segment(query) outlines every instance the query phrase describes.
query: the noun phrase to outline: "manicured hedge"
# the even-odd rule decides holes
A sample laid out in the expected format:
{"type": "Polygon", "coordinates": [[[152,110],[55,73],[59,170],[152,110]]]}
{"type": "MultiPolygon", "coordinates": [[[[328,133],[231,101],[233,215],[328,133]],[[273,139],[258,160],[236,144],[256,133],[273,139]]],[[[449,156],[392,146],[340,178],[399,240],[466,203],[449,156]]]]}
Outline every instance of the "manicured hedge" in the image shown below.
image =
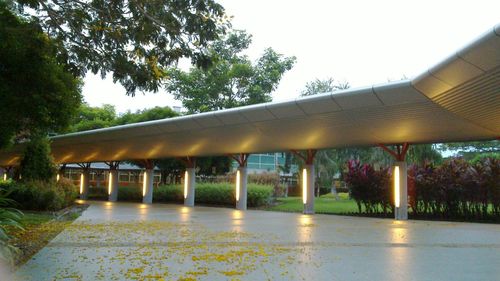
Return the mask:
{"type": "MultiPolygon", "coordinates": [[[[235,188],[233,183],[197,183],[195,193],[195,203],[202,204],[215,205],[234,206],[235,202],[235,188]]],[[[165,185],[163,186],[155,187],[153,193],[153,198],[154,202],[182,203],[184,199],[183,196],[183,185],[165,185]]],[[[268,204],[271,200],[273,190],[272,186],[266,185],[248,184],[248,194],[247,203],[249,207],[256,207],[268,204]]],[[[120,187],[118,193],[118,200],[129,201],[142,201],[142,189],[139,187],[120,187]]]]}
{"type": "Polygon", "coordinates": [[[56,211],[71,205],[78,196],[78,188],[69,181],[70,180],[62,179],[58,182],[52,181],[47,182],[43,181],[26,181],[20,182],[8,181],[0,183],[0,189],[7,191],[7,197],[17,202],[16,208],[27,210],[56,211]]]}

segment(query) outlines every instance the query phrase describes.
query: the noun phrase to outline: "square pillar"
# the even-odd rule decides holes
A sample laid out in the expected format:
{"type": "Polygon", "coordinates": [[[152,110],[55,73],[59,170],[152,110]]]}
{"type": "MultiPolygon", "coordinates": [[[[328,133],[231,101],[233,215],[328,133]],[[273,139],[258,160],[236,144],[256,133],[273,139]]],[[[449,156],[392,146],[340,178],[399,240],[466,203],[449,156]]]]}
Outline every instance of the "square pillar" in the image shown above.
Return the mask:
{"type": "Polygon", "coordinates": [[[108,201],[115,202],[117,201],[118,197],[118,170],[116,169],[110,169],[109,171],[108,184],[108,201]]]}
{"type": "Polygon", "coordinates": [[[239,210],[247,210],[247,181],[248,177],[247,168],[246,166],[243,167],[239,166],[236,172],[236,209],[239,210]]]}
{"type": "Polygon", "coordinates": [[[89,187],[90,173],[89,169],[84,169],[81,174],[80,177],[80,199],[85,200],[89,199],[88,198],[89,187]]]}
{"type": "Polygon", "coordinates": [[[187,206],[194,206],[195,198],[195,185],[196,181],[195,174],[195,169],[194,167],[192,168],[186,168],[186,170],[184,176],[184,205],[187,206]]]}
{"type": "Polygon", "coordinates": [[[395,210],[395,220],[408,220],[408,208],[407,173],[407,166],[406,162],[402,161],[394,162],[393,179],[394,196],[395,210]]]}
{"type": "Polygon", "coordinates": [[[7,181],[8,179],[7,173],[6,169],[0,169],[1,173],[0,176],[1,174],[1,178],[3,181],[7,181]]]}
{"type": "Polygon", "coordinates": [[[302,196],[304,208],[303,211],[304,214],[314,214],[314,195],[315,177],[315,173],[314,164],[305,164],[302,173],[302,196]]]}
{"type": "Polygon", "coordinates": [[[143,198],[143,203],[147,204],[151,204],[153,199],[153,187],[154,173],[153,169],[147,169],[144,171],[143,178],[143,188],[142,192],[143,198]]]}

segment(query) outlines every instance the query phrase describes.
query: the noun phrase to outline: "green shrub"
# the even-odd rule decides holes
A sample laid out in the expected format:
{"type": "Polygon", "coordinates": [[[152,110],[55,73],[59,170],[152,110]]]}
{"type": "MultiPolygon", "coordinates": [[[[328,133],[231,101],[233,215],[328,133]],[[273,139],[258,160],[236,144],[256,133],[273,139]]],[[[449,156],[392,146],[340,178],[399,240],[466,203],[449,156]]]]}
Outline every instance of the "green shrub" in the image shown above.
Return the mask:
{"type": "MultiPolygon", "coordinates": [[[[122,187],[118,187],[118,200],[125,201],[142,201],[143,196],[142,195],[142,188],[137,186],[126,186],[122,187]]],[[[107,197],[107,192],[106,195],[107,197]]]]}
{"type": "Polygon", "coordinates": [[[184,199],[183,196],[183,190],[181,186],[182,185],[163,185],[153,189],[153,200],[156,202],[181,203],[182,203],[184,199]]]}
{"type": "MultiPolygon", "coordinates": [[[[199,204],[233,206],[235,205],[235,187],[233,183],[197,183],[195,193],[195,202],[199,204]]],[[[162,185],[153,189],[153,198],[154,202],[173,203],[183,203],[184,199],[183,194],[183,185],[162,185]]],[[[274,188],[270,185],[250,184],[248,186],[248,194],[247,203],[249,207],[257,207],[268,204],[271,200],[274,188]]],[[[121,186],[118,190],[118,201],[128,201],[141,202],[143,197],[142,194],[142,186],[121,186]]],[[[107,198],[107,189],[102,188],[90,188],[90,197],[103,199],[107,198]]]]}
{"type": "MultiPolygon", "coordinates": [[[[88,197],[90,199],[107,199],[108,197],[108,190],[106,186],[102,186],[98,187],[89,186],[89,190],[88,197]]],[[[120,193],[120,188],[119,191],[120,193]]]]}
{"type": "MultiPolygon", "coordinates": [[[[233,183],[197,183],[195,193],[195,202],[199,204],[234,206],[235,204],[235,188],[233,183]]],[[[155,202],[159,202],[182,203],[184,199],[183,196],[183,185],[165,185],[154,188],[153,199],[155,202]]],[[[248,196],[247,203],[249,207],[256,207],[264,205],[270,202],[273,190],[272,186],[266,185],[248,184],[248,196]]]]}
{"type": "Polygon", "coordinates": [[[29,210],[40,210],[44,211],[48,210],[53,211],[59,210],[72,204],[79,194],[76,186],[72,184],[69,180],[62,179],[58,182],[52,181],[34,181],[12,182],[2,185],[2,188],[6,190],[7,194],[7,197],[17,202],[20,209],[29,210]]]}
{"type": "Polygon", "coordinates": [[[20,173],[24,179],[22,180],[31,181],[35,180],[46,181],[51,180],[56,174],[56,168],[54,164],[52,156],[50,154],[50,147],[48,139],[46,137],[34,136],[27,144],[23,154],[23,157],[20,164],[20,173]]]}
{"type": "Polygon", "coordinates": [[[248,192],[247,205],[250,207],[256,207],[265,205],[269,203],[270,203],[273,192],[273,187],[269,185],[248,184],[248,192]]]}
{"type": "Polygon", "coordinates": [[[235,195],[234,186],[230,183],[216,183],[212,184],[208,183],[201,183],[197,184],[195,194],[195,203],[207,204],[226,205],[231,205],[235,204],[235,195]]]}

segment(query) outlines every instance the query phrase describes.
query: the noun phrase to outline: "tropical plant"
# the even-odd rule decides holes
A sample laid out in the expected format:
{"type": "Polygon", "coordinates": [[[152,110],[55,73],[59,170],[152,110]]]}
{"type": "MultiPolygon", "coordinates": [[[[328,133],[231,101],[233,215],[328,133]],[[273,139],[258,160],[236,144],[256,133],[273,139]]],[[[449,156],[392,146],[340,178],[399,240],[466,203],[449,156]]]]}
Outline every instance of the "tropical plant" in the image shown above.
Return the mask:
{"type": "Polygon", "coordinates": [[[365,212],[370,214],[379,212],[380,209],[385,214],[393,207],[391,197],[392,199],[392,190],[390,187],[390,176],[389,169],[385,169],[375,170],[372,165],[364,164],[357,160],[348,160],[348,171],[344,175],[344,179],[350,190],[350,195],[357,203],[359,212],[361,213],[363,205],[365,212]]]}
{"type": "Polygon", "coordinates": [[[11,207],[15,205],[15,201],[7,198],[7,194],[5,190],[0,190],[0,260],[3,260],[11,264],[18,249],[9,243],[10,237],[8,233],[9,228],[13,228],[22,229],[21,220],[23,216],[22,212],[11,207]]]}

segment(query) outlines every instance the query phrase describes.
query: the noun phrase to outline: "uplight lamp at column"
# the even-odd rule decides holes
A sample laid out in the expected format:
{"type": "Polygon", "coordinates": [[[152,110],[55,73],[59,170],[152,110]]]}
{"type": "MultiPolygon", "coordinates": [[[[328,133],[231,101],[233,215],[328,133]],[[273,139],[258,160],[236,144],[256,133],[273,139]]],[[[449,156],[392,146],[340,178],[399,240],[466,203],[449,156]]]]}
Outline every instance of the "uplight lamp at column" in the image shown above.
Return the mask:
{"type": "Polygon", "coordinates": [[[83,192],[84,179],[84,175],[82,172],[80,179],[80,194],[84,193],[83,192]]]}
{"type": "Polygon", "coordinates": [[[188,171],[185,171],[184,182],[184,199],[188,198],[187,197],[188,189],[188,171]]]}
{"type": "Polygon", "coordinates": [[[307,202],[307,169],[304,168],[303,171],[303,176],[302,174],[303,180],[303,184],[302,182],[303,190],[303,204],[306,204],[307,202]]]}
{"type": "Polygon", "coordinates": [[[144,197],[146,193],[147,181],[147,174],[148,173],[144,172],[143,177],[143,193],[142,191],[143,197],[144,197]]]}
{"type": "Polygon", "coordinates": [[[236,201],[239,201],[240,195],[240,172],[241,171],[237,170],[236,175],[236,201]]]}
{"type": "Polygon", "coordinates": [[[111,195],[112,187],[113,175],[110,171],[109,175],[108,188],[108,195],[111,195]]]}
{"type": "Polygon", "coordinates": [[[399,166],[395,166],[394,173],[394,185],[395,207],[398,208],[400,207],[400,175],[399,166]]]}

